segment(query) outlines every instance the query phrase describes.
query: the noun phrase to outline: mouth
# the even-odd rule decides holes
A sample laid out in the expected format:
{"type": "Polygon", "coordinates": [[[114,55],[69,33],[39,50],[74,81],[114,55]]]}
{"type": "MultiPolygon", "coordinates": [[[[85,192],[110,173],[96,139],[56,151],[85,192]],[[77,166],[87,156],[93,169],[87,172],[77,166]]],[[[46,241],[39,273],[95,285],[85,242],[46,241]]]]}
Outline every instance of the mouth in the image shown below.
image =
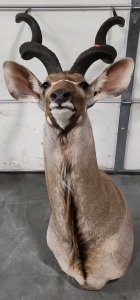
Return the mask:
{"type": "Polygon", "coordinates": [[[72,108],[59,106],[57,107],[51,109],[51,110],[55,109],[60,110],[69,109],[67,110],[73,111],[75,110],[70,109],[72,108]]]}
{"type": "Polygon", "coordinates": [[[49,105],[51,111],[55,109],[56,110],[60,110],[58,111],[64,110],[68,110],[74,112],[75,110],[74,105],[72,103],[68,102],[66,103],[59,104],[55,103],[51,103],[50,106],[49,105]]]}

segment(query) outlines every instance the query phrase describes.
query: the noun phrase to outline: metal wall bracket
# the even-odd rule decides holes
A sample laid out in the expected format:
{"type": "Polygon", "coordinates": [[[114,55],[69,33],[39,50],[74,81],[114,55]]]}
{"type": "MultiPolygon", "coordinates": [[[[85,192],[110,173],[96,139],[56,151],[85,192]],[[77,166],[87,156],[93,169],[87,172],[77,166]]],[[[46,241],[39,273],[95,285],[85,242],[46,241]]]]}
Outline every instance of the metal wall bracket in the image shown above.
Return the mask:
{"type": "Polygon", "coordinates": [[[136,23],[138,22],[140,17],[140,13],[139,9],[132,9],[131,13],[131,17],[134,24],[138,24],[136,23]]]}
{"type": "MultiPolygon", "coordinates": [[[[117,170],[123,170],[124,166],[125,151],[126,145],[127,136],[129,121],[130,112],[132,101],[132,96],[134,77],[134,72],[132,78],[132,79],[128,88],[122,95],[121,100],[120,114],[119,119],[118,132],[116,150],[115,164],[114,169],[117,170]]],[[[132,9],[130,13],[129,27],[128,34],[126,53],[126,57],[130,57],[133,58],[134,62],[136,62],[137,52],[138,43],[139,39],[140,21],[140,0],[132,0],[132,9]],[[137,9],[134,8],[134,6],[137,6],[137,9]]]]}
{"type": "Polygon", "coordinates": [[[132,0],[131,3],[132,7],[140,7],[140,0],[132,0]]]}

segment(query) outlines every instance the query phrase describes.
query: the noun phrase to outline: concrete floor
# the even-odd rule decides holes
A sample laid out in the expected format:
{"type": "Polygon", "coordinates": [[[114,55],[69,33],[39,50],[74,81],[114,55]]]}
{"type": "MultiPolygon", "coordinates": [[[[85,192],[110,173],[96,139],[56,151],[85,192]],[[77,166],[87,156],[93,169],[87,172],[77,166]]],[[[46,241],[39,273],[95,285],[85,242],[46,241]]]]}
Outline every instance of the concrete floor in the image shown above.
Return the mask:
{"type": "Polygon", "coordinates": [[[0,174],[0,300],[88,300],[140,300],[140,176],[116,175],[111,176],[118,185],[126,198],[128,204],[130,208],[134,226],[135,238],[135,247],[131,264],[126,275],[113,283],[107,284],[101,291],[88,291],[84,290],[72,279],[62,272],[55,258],[47,246],[45,238],[50,214],[50,210],[44,176],[44,174],[6,174],[0,174]]]}

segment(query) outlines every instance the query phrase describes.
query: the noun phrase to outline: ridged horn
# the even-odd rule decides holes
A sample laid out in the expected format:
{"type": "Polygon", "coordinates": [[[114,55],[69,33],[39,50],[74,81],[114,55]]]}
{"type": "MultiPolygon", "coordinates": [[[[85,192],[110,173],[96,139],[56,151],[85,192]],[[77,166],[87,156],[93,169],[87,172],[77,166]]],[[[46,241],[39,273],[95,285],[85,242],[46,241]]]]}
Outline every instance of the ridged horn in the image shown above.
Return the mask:
{"type": "MultiPolygon", "coordinates": [[[[95,39],[95,45],[106,45],[106,38],[107,34],[111,27],[115,26],[116,25],[121,26],[119,27],[123,27],[125,23],[125,22],[124,18],[123,18],[119,16],[117,16],[115,9],[112,7],[114,17],[110,18],[104,22],[98,31],[98,32],[95,39]]],[[[106,61],[105,59],[105,61],[102,59],[105,63],[106,61]]],[[[116,54],[117,56],[117,53],[116,54]]]]}
{"type": "Polygon", "coordinates": [[[117,55],[115,48],[109,45],[106,45],[106,36],[110,28],[115,25],[124,26],[125,21],[123,17],[118,17],[113,7],[113,13],[114,17],[110,18],[104,22],[100,28],[99,29],[95,39],[95,46],[92,47],[85,51],[81,53],[74,63],[69,72],[72,73],[80,73],[84,76],[87,70],[90,66],[92,64],[96,61],[100,59],[109,64],[112,63],[115,59],[117,55]]]}
{"type": "Polygon", "coordinates": [[[32,32],[32,38],[31,42],[36,42],[42,44],[42,34],[39,26],[35,19],[30,15],[29,16],[26,12],[24,13],[20,13],[16,15],[15,20],[18,24],[19,23],[23,21],[27,23],[30,27],[32,32]]]}
{"type": "Polygon", "coordinates": [[[26,42],[21,45],[19,51],[21,55],[21,57],[25,60],[29,60],[33,58],[34,57],[38,58],[43,64],[47,70],[48,74],[57,73],[61,73],[62,69],[59,61],[55,54],[49,49],[46,47],[42,45],[42,34],[39,26],[35,19],[31,16],[27,14],[27,10],[25,13],[21,13],[17,14],[15,19],[17,23],[19,23],[23,21],[27,23],[30,27],[32,32],[32,38],[31,42],[26,42]]]}

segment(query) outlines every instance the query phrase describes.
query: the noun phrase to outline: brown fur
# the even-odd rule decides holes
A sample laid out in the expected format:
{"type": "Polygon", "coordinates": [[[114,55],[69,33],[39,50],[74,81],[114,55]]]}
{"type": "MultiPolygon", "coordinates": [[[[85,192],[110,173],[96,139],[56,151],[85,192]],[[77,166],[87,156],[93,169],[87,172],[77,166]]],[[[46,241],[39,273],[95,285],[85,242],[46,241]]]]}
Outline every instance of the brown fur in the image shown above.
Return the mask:
{"type": "Polygon", "coordinates": [[[126,271],[130,262],[134,242],[131,218],[125,201],[121,193],[117,187],[109,177],[98,169],[92,127],[87,114],[87,107],[93,105],[96,100],[106,96],[115,95],[121,92],[128,84],[130,80],[133,68],[132,60],[126,58],[106,69],[90,87],[88,91],[84,91],[78,84],[84,80],[83,76],[79,74],[75,74],[71,75],[67,72],[49,75],[47,79],[51,84],[49,88],[44,91],[40,84],[30,71],[12,62],[7,62],[4,67],[5,71],[6,82],[12,95],[14,90],[15,99],[19,99],[19,94],[24,90],[28,97],[32,95],[44,104],[46,120],[44,131],[44,156],[46,180],[52,212],[47,233],[47,242],[57,259],[62,269],[68,274],[75,278],[84,288],[97,290],[103,287],[107,281],[121,277],[126,271]],[[51,100],[50,95],[56,89],[65,89],[72,92],[72,96],[70,100],[72,109],[74,106],[74,114],[72,115],[67,107],[65,111],[59,109],[60,117],[57,110],[53,115],[50,106],[51,100]],[[22,84],[18,87],[17,83],[18,73],[22,84]],[[61,116],[65,125],[61,127],[61,116]],[[51,125],[46,119],[50,117],[51,125]],[[66,81],[71,79],[74,83],[66,81]],[[80,122],[76,123],[81,116],[80,122]],[[55,81],[60,81],[54,84],[55,81]]]}
{"type": "Polygon", "coordinates": [[[71,244],[71,254],[70,267],[74,268],[75,262],[75,261],[79,260],[80,256],[80,254],[78,242],[78,237],[77,235],[78,231],[77,214],[77,210],[74,198],[73,188],[71,183],[72,169],[72,163],[67,158],[64,153],[66,152],[66,146],[68,146],[68,141],[66,136],[62,138],[62,135],[58,137],[60,140],[60,148],[62,152],[62,156],[63,158],[60,165],[60,179],[61,177],[63,195],[65,203],[65,224],[67,229],[70,236],[71,244]]]}
{"type": "MultiPolygon", "coordinates": [[[[69,160],[67,160],[63,155],[63,160],[60,166],[61,166],[61,172],[60,172],[63,185],[62,187],[64,195],[65,205],[65,222],[67,230],[70,236],[71,242],[71,257],[70,261],[69,266],[74,269],[74,268],[79,269],[85,279],[86,279],[87,274],[85,265],[88,254],[88,246],[85,242],[84,238],[78,224],[77,210],[76,203],[74,197],[73,187],[72,187],[71,183],[72,169],[72,165],[69,160]],[[70,182],[70,186],[68,186],[69,184],[70,182]]],[[[60,146],[64,147],[63,141],[61,145],[61,140],[60,139],[60,146]]]]}

